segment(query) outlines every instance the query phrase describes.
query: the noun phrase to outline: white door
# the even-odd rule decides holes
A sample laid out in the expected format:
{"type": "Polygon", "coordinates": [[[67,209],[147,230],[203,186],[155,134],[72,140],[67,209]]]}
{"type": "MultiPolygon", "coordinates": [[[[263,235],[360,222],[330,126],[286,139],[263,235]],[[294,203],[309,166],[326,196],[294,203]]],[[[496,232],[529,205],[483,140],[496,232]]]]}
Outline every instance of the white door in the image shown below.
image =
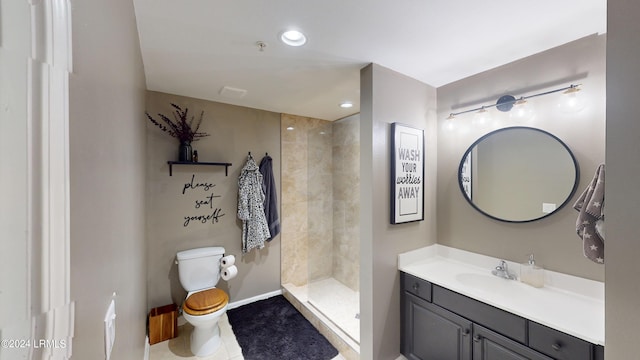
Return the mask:
{"type": "Polygon", "coordinates": [[[70,301],[69,256],[68,75],[71,70],[70,9],[68,0],[0,0],[0,359],[68,359],[71,355],[71,339],[73,335],[73,305],[70,301]]]}

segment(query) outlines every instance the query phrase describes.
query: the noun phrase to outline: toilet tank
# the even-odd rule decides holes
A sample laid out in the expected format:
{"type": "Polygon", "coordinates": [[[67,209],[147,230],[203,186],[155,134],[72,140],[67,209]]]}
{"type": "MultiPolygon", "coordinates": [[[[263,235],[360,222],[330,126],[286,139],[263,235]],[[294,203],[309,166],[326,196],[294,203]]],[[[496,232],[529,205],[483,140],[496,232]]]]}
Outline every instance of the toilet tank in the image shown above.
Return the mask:
{"type": "Polygon", "coordinates": [[[212,288],[217,284],[220,278],[220,259],[223,257],[225,249],[222,247],[206,247],[187,250],[178,252],[176,256],[177,258],[179,279],[182,286],[186,291],[195,291],[207,288],[212,288]]]}

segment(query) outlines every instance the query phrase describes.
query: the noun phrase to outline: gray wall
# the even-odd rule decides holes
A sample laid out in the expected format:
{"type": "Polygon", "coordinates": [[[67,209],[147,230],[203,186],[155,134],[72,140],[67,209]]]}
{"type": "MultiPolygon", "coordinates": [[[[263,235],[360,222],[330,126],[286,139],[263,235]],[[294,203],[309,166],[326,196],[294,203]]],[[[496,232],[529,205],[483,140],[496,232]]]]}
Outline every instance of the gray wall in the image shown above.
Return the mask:
{"type": "Polygon", "coordinates": [[[168,160],[177,160],[178,142],[145,119],[147,140],[146,175],[147,205],[146,210],[148,267],[147,273],[148,305],[149,309],[171,303],[181,304],[187,294],[179,282],[175,256],[178,251],[205,246],[223,246],[228,254],[235,254],[238,276],[228,282],[220,281],[217,286],[228,292],[233,302],[280,289],[280,238],[279,234],[261,250],[255,249],[243,256],[241,237],[242,223],[237,218],[238,177],[250,151],[258,165],[266,151],[273,159],[273,170],[277,186],[277,193],[280,197],[280,114],[259,110],[157,92],[147,91],[146,111],[158,120],[158,113],[171,116],[171,102],[187,109],[198,118],[204,110],[203,120],[199,130],[211,134],[191,144],[198,153],[200,162],[228,162],[232,164],[226,177],[224,167],[204,166],[173,166],[173,176],[169,176],[168,160]],[[191,220],[185,228],[185,216],[209,215],[216,209],[221,209],[222,215],[217,222],[208,221],[204,223],[191,220]],[[184,185],[191,182],[193,176],[196,183],[208,183],[216,185],[210,190],[190,189],[182,193],[184,185]],[[196,208],[195,202],[214,194],[213,203],[196,208]]]}
{"type": "MultiPolygon", "coordinates": [[[[581,94],[587,101],[587,106],[578,113],[564,113],[557,110],[557,103],[563,99],[562,93],[530,99],[537,115],[532,123],[516,123],[508,119],[508,114],[494,115],[494,120],[502,121],[500,126],[480,128],[471,126],[473,114],[461,115],[456,118],[457,129],[451,131],[439,126],[438,134],[438,243],[449,246],[518,262],[525,262],[527,254],[534,253],[540,265],[552,270],[597,280],[604,280],[604,267],[585,258],[582,253],[582,245],[574,230],[577,212],[571,207],[593,176],[598,164],[603,163],[605,154],[605,36],[593,35],[438,88],[438,120],[442,126],[449,113],[494,103],[502,94],[509,93],[515,96],[530,95],[575,83],[583,84],[581,94]],[[462,196],[457,183],[457,169],[464,152],[478,138],[498,127],[515,125],[536,127],[554,134],[565,142],[577,158],[581,172],[578,189],[568,204],[552,216],[530,223],[506,223],[491,219],[474,210],[462,196]]],[[[491,114],[499,114],[494,108],[491,114]]]]}
{"type": "Polygon", "coordinates": [[[434,88],[388,69],[372,63],[361,71],[361,155],[360,159],[361,169],[361,276],[361,359],[393,359],[399,355],[400,343],[400,310],[399,277],[397,269],[397,254],[436,243],[436,118],[435,110],[436,92],[434,88]],[[406,224],[390,225],[390,127],[392,122],[399,122],[425,130],[425,220],[406,224]]]}
{"type": "Polygon", "coordinates": [[[73,340],[73,359],[104,359],[104,317],[113,292],[116,292],[116,336],[112,359],[143,359],[146,309],[146,260],[144,232],[145,156],[144,100],[145,94],[145,82],[132,0],[107,1],[84,0],[72,2],[73,73],[70,78],[70,133],[71,267],[71,296],[75,303],[75,336],[73,340]]]}
{"type": "Polygon", "coordinates": [[[638,338],[634,335],[640,320],[640,313],[638,309],[638,299],[640,295],[640,263],[637,258],[640,253],[640,243],[637,232],[639,218],[638,207],[640,200],[640,192],[637,185],[640,174],[640,123],[638,119],[638,85],[640,81],[640,64],[638,60],[640,53],[640,23],[636,20],[640,10],[640,3],[632,1],[618,0],[608,0],[607,82],[607,95],[606,202],[607,231],[606,266],[606,339],[605,355],[608,360],[625,359],[634,359],[638,357],[638,338]]]}

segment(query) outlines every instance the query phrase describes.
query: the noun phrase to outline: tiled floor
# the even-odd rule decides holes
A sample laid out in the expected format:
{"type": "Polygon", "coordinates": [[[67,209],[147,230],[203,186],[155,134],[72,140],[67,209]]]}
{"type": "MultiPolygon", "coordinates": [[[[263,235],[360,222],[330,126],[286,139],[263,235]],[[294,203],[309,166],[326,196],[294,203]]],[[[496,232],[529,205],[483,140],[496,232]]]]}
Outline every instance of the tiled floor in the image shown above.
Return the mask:
{"type": "Polygon", "coordinates": [[[150,347],[149,360],[156,360],[199,359],[206,360],[243,360],[242,352],[230,325],[226,314],[224,314],[219,321],[222,343],[218,350],[210,356],[206,357],[197,357],[192,354],[190,350],[190,335],[193,328],[192,325],[187,323],[178,327],[178,337],[173,339],[155,344],[150,347]]]}
{"type": "MultiPolygon", "coordinates": [[[[224,314],[219,321],[222,343],[219,349],[213,355],[206,357],[197,357],[192,354],[190,350],[190,335],[193,327],[187,323],[178,327],[178,337],[173,339],[155,344],[150,346],[149,360],[181,360],[188,359],[211,360],[244,360],[241,349],[230,325],[226,314],[224,314]]],[[[340,354],[331,360],[345,360],[340,354]]]]}

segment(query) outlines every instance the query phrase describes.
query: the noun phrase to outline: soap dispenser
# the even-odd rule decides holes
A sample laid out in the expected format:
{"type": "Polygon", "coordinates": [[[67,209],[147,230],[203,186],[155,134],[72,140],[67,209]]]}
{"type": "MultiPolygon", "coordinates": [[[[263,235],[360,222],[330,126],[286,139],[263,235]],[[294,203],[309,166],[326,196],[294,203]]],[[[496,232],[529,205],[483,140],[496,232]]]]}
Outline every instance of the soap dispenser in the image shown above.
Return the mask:
{"type": "Polygon", "coordinates": [[[521,282],[525,283],[534,287],[539,288],[544,286],[544,271],[542,267],[538,266],[535,262],[534,256],[532,253],[529,257],[528,263],[521,264],[521,271],[520,278],[521,282]]]}

